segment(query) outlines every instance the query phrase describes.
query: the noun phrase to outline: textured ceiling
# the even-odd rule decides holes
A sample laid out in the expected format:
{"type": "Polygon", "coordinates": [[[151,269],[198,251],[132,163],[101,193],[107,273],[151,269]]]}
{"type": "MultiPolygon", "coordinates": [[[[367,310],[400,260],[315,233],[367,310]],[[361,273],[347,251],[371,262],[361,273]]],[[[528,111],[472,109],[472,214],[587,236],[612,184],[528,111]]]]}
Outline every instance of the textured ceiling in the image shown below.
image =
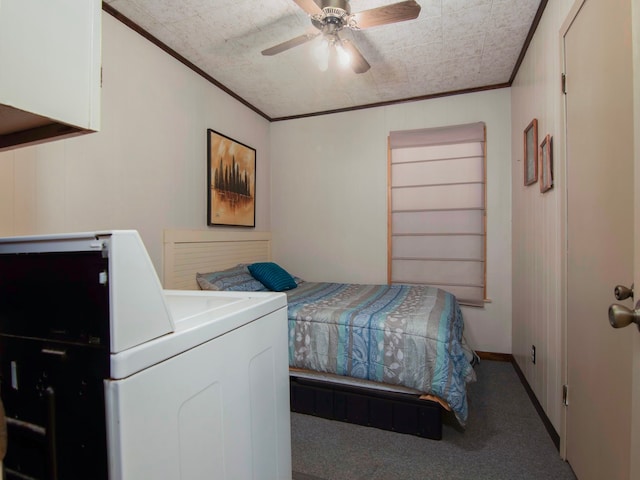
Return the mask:
{"type": "MultiPolygon", "coordinates": [[[[307,13],[291,0],[105,0],[107,10],[127,19],[194,65],[267,118],[274,119],[338,110],[508,84],[540,5],[540,0],[417,0],[422,9],[417,19],[361,30],[343,29],[340,36],[353,42],[372,67],[365,73],[358,74],[332,63],[327,71],[320,71],[312,52],[316,39],[273,56],[262,56],[261,51],[302,34],[316,32],[307,13]]],[[[395,0],[351,0],[352,13],[395,3],[395,0]]]]}

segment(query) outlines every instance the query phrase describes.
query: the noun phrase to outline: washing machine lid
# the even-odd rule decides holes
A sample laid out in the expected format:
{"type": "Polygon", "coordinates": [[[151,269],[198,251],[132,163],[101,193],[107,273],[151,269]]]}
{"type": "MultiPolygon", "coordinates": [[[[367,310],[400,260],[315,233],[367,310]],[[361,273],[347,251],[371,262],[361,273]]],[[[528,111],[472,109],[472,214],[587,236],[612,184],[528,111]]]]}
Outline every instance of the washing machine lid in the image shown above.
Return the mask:
{"type": "MultiPolygon", "coordinates": [[[[287,302],[285,293],[265,292],[232,292],[164,290],[166,302],[172,314],[175,326],[174,331],[130,349],[111,355],[110,371],[112,380],[125,378],[197,346],[219,337],[278,310],[286,310],[287,302]]],[[[286,325],[283,325],[283,334],[286,334],[286,325]]],[[[283,323],[287,315],[283,313],[283,323]]]]}

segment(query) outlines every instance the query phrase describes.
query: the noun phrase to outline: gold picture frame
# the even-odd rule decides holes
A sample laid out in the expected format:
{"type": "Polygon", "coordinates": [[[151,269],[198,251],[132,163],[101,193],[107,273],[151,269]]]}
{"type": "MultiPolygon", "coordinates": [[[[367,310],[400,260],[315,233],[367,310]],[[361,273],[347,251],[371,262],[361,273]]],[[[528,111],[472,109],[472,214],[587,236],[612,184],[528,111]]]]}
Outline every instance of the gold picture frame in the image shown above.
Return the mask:
{"type": "Polygon", "coordinates": [[[524,168],[524,185],[526,186],[534,184],[538,179],[538,143],[537,138],[538,134],[537,123],[537,119],[534,118],[524,131],[524,156],[523,160],[524,168]]]}
{"type": "Polygon", "coordinates": [[[212,226],[221,225],[251,227],[255,227],[256,195],[256,150],[211,129],[207,129],[207,225],[212,226]]]}
{"type": "Polygon", "coordinates": [[[539,153],[540,163],[540,190],[543,194],[553,188],[553,166],[552,143],[552,139],[551,135],[547,134],[540,145],[539,153]]]}

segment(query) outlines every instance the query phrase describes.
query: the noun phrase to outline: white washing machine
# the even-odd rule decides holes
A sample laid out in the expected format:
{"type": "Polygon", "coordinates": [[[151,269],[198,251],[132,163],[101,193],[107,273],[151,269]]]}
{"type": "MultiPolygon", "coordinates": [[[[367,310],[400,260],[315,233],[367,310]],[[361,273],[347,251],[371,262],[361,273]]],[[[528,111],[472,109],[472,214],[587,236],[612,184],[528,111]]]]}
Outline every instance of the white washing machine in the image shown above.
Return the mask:
{"type": "Polygon", "coordinates": [[[27,478],[190,479],[291,479],[291,462],[286,303],[285,294],[257,292],[164,291],[140,238],[136,231],[103,232],[0,239],[0,391],[7,415],[8,449],[4,464],[6,478],[27,478]]]}

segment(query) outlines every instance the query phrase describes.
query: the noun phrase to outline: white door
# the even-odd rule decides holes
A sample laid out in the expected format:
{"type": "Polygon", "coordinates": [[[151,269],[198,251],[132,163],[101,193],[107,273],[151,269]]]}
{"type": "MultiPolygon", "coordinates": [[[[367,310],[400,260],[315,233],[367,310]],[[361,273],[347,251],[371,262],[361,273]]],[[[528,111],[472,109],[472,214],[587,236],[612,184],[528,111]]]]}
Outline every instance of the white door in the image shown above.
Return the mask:
{"type": "MultiPolygon", "coordinates": [[[[632,448],[633,361],[639,333],[635,326],[614,330],[608,322],[608,306],[615,302],[633,308],[633,300],[615,301],[614,292],[615,285],[631,286],[634,280],[634,173],[633,78],[631,39],[631,0],[585,0],[564,35],[564,56],[566,80],[567,215],[567,374],[569,393],[566,421],[566,457],[580,480],[597,479],[630,479],[633,459],[632,448]]],[[[640,299],[640,283],[637,283],[636,299],[640,299]]]]}

